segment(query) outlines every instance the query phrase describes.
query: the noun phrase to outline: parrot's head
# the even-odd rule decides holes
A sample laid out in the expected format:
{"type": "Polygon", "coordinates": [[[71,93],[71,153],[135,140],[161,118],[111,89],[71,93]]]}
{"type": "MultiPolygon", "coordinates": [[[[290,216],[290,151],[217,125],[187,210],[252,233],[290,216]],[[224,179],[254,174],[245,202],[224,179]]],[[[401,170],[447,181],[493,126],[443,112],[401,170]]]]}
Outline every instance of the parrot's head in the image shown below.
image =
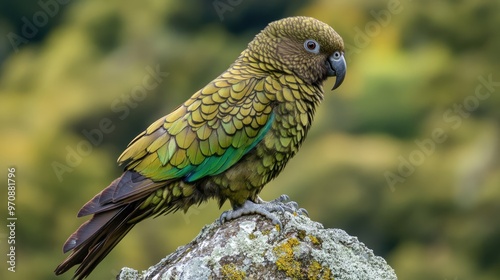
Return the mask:
{"type": "Polygon", "coordinates": [[[342,39],[334,29],[328,25],[316,19],[309,17],[289,17],[270,23],[265,29],[261,31],[249,45],[248,50],[252,56],[256,58],[264,68],[276,71],[291,72],[307,83],[317,85],[322,83],[327,77],[336,76],[336,81],[332,90],[340,86],[344,79],[346,71],[346,63],[344,57],[344,44],[342,39]]]}

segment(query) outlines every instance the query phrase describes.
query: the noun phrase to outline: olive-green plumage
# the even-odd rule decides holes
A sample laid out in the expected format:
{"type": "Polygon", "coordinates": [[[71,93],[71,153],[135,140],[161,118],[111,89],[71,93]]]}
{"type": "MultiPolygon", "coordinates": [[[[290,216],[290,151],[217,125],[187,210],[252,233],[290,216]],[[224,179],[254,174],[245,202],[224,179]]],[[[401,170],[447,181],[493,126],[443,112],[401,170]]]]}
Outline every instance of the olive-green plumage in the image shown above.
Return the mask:
{"type": "Polygon", "coordinates": [[[125,173],[80,209],[78,216],[93,215],[92,219],[83,224],[65,243],[63,251],[74,250],[71,254],[56,270],[56,274],[63,273],[73,266],[81,263],[74,275],[79,279],[85,278],[134,225],[145,218],[167,213],[181,209],[185,211],[193,204],[198,204],[209,198],[216,198],[221,206],[228,199],[235,210],[248,200],[258,202],[258,195],[264,185],[278,175],[290,158],[296,154],[310,127],[316,107],[323,98],[322,82],[329,76],[337,76],[335,88],[342,82],[345,72],[342,39],[331,27],[315,19],[306,17],[292,17],[273,22],[260,32],[228,69],[172,112],[156,121],[133,140],[119,158],[118,163],[126,163],[125,173]]]}

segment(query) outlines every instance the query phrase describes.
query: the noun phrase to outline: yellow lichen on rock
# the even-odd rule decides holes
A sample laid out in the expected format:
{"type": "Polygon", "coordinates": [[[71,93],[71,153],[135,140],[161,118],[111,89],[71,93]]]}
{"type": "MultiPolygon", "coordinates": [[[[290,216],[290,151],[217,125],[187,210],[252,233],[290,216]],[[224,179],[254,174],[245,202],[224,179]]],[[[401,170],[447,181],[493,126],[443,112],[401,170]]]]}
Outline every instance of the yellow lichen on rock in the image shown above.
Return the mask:
{"type": "Polygon", "coordinates": [[[233,264],[226,264],[221,267],[222,276],[223,274],[224,278],[224,279],[233,280],[241,280],[245,279],[246,275],[246,274],[244,271],[240,270],[233,264]]]}
{"type": "Polygon", "coordinates": [[[312,261],[308,268],[307,275],[307,279],[312,280],[320,279],[325,280],[333,280],[334,278],[332,274],[331,275],[331,270],[327,267],[322,267],[320,263],[316,261],[312,261]]]}
{"type": "Polygon", "coordinates": [[[308,235],[308,236],[310,240],[313,245],[321,245],[321,241],[316,237],[312,235],[308,235]]]}
{"type": "Polygon", "coordinates": [[[301,263],[294,259],[294,247],[299,246],[299,241],[295,238],[291,238],[282,244],[274,248],[273,250],[277,257],[276,263],[278,270],[283,271],[287,274],[286,275],[295,279],[301,277],[301,263]]]}

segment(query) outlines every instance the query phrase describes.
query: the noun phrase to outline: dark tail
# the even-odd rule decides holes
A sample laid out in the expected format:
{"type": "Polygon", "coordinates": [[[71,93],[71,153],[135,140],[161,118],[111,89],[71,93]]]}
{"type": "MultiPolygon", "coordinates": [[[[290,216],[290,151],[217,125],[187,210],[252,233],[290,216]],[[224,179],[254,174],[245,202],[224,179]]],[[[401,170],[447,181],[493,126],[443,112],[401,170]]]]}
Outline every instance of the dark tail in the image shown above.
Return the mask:
{"type": "Polygon", "coordinates": [[[83,216],[93,214],[92,218],[80,226],[68,239],[62,248],[64,253],[73,250],[71,254],[55,269],[55,274],[59,275],[67,271],[74,266],[80,264],[76,270],[73,278],[78,280],[86,278],[93,270],[134,226],[138,222],[152,215],[152,209],[147,207],[144,209],[140,208],[143,202],[152,192],[165,185],[166,182],[156,183],[142,176],[135,172],[126,171],[123,175],[114,181],[104,190],[83,206],[77,216],[83,216]]]}
{"type": "Polygon", "coordinates": [[[95,214],[93,218],[80,226],[77,231],[69,237],[64,246],[63,251],[66,252],[72,249],[74,250],[55,270],[56,275],[62,274],[74,266],[80,264],[73,277],[79,280],[87,277],[93,270],[107,255],[132,228],[135,224],[131,223],[127,223],[131,210],[129,206],[108,211],[103,213],[95,214]],[[77,240],[86,240],[75,247],[77,240]]]}

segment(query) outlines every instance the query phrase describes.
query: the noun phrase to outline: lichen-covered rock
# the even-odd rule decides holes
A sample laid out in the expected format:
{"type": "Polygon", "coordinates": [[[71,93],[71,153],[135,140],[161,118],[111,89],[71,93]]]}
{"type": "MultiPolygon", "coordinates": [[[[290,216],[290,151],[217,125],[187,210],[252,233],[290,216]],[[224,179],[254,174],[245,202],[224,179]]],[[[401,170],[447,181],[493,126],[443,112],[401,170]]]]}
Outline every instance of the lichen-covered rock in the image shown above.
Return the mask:
{"type": "Polygon", "coordinates": [[[371,279],[379,279],[388,280],[397,278],[393,270],[383,258],[375,256],[372,251],[354,237],[339,229],[324,229],[322,225],[304,216],[298,216],[286,212],[279,215],[284,227],[281,231],[267,219],[258,215],[246,216],[221,224],[217,221],[203,228],[200,234],[190,243],[177,249],[176,251],[145,271],[139,272],[129,268],[123,268],[117,278],[121,280],[140,279],[300,279],[371,279]]]}

